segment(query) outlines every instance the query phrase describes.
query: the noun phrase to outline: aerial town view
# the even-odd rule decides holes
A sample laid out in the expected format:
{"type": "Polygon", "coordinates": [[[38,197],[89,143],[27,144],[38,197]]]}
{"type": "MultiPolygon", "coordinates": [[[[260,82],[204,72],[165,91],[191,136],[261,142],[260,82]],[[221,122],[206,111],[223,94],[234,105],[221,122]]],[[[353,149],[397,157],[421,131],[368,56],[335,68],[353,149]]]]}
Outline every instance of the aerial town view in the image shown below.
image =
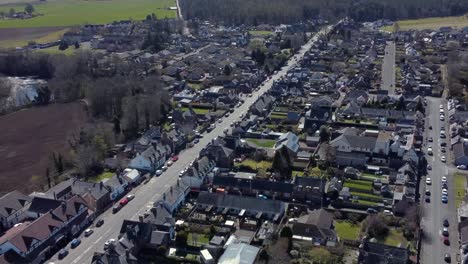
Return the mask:
{"type": "Polygon", "coordinates": [[[0,0],[0,264],[174,264],[178,263],[225,264],[468,264],[468,0],[69,0],[0,0]]]}

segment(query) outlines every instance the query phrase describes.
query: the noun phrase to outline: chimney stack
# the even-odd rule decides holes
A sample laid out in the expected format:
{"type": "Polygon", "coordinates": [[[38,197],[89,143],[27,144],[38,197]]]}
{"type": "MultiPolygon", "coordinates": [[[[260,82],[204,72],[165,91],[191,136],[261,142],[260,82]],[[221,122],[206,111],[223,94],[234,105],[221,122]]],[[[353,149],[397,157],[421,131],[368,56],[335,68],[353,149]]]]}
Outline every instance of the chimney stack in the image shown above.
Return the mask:
{"type": "Polygon", "coordinates": [[[143,222],[143,216],[141,215],[139,215],[139,221],[142,222],[143,222]]]}
{"type": "Polygon", "coordinates": [[[163,196],[163,200],[166,200],[166,193],[164,193],[163,196]]]}
{"type": "Polygon", "coordinates": [[[170,189],[171,195],[173,191],[173,187],[171,185],[170,189]]]}

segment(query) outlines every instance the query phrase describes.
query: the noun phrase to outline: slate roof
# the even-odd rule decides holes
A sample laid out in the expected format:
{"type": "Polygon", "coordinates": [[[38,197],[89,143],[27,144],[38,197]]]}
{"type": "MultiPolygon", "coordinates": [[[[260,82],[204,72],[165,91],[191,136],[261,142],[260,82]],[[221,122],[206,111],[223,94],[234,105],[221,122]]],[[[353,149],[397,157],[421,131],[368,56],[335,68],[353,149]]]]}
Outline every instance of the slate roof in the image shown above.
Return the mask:
{"type": "Polygon", "coordinates": [[[30,208],[28,210],[35,213],[44,214],[56,208],[61,205],[62,201],[49,198],[41,197],[34,197],[32,200],[30,208]]]}
{"type": "Polygon", "coordinates": [[[297,152],[299,149],[299,143],[298,145],[299,140],[298,136],[291,132],[287,132],[287,133],[282,134],[278,139],[273,147],[277,150],[281,148],[282,146],[286,146],[289,149],[294,152],[297,152]]]}
{"type": "Polygon", "coordinates": [[[329,229],[332,227],[333,221],[333,215],[325,210],[323,209],[318,209],[320,210],[315,210],[311,212],[307,215],[305,215],[299,218],[298,221],[300,223],[306,224],[318,226],[316,227],[320,228],[329,229]]]}
{"type": "Polygon", "coordinates": [[[351,135],[342,135],[335,139],[331,142],[333,144],[334,141],[337,141],[343,139],[349,144],[351,148],[363,148],[373,150],[375,146],[376,140],[376,138],[374,137],[357,136],[351,135]]]}
{"type": "Polygon", "coordinates": [[[293,191],[294,185],[289,183],[279,182],[275,182],[267,180],[252,179],[240,178],[229,176],[214,176],[213,181],[213,185],[226,187],[247,188],[251,188],[254,190],[271,191],[281,193],[292,193],[293,191]]]}
{"type": "Polygon", "coordinates": [[[9,216],[14,214],[16,212],[21,209],[32,201],[32,198],[15,190],[6,194],[0,198],[0,215],[5,218],[9,216]]]}
{"type": "Polygon", "coordinates": [[[458,143],[454,145],[453,144],[453,148],[454,158],[455,160],[462,157],[468,157],[468,143],[463,141],[458,143]]]}
{"type": "Polygon", "coordinates": [[[400,248],[372,242],[364,241],[360,248],[359,253],[359,263],[362,264],[406,264],[409,258],[408,250],[404,248],[400,248]]]}
{"type": "Polygon", "coordinates": [[[282,214],[284,210],[284,203],[280,201],[276,200],[267,200],[250,197],[241,196],[235,195],[230,195],[215,193],[201,192],[196,202],[201,205],[211,205],[217,207],[223,208],[242,209],[260,212],[275,214],[282,214]]]}

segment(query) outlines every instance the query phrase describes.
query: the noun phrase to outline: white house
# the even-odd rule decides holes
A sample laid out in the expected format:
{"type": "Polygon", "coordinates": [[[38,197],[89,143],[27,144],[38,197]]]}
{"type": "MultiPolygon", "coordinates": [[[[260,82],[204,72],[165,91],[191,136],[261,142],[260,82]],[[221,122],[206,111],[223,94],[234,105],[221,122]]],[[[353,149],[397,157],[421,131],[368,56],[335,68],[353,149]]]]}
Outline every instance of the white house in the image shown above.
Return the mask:
{"type": "Polygon", "coordinates": [[[132,159],[129,164],[129,168],[135,169],[146,172],[154,173],[158,168],[162,167],[171,154],[171,150],[168,144],[164,145],[159,143],[160,144],[155,144],[149,147],[144,151],[142,153],[138,153],[135,158],[132,159]]]}
{"type": "Polygon", "coordinates": [[[130,169],[128,168],[124,170],[123,175],[123,176],[128,183],[134,183],[138,182],[138,181],[141,177],[141,175],[139,171],[135,169],[130,169]]]}

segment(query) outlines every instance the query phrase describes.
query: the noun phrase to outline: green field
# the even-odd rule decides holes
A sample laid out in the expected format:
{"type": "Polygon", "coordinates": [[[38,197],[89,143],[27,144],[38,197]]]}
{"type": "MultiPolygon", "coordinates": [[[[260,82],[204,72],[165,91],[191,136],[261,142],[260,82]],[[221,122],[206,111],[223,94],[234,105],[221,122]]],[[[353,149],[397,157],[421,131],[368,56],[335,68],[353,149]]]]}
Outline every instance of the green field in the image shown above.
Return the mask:
{"type": "Polygon", "coordinates": [[[458,208],[463,200],[465,195],[466,178],[466,174],[456,173],[452,176],[454,177],[455,195],[456,208],[458,208]]]}
{"type": "Polygon", "coordinates": [[[256,35],[263,36],[272,35],[273,33],[273,31],[265,31],[253,30],[248,32],[252,35],[256,35]]]}
{"type": "MultiPolygon", "coordinates": [[[[109,23],[114,21],[131,19],[138,20],[144,20],[147,14],[155,13],[158,18],[171,18],[176,17],[176,11],[167,10],[171,6],[176,6],[175,0],[134,0],[130,1],[120,0],[105,0],[101,1],[97,0],[52,0],[43,3],[34,5],[35,13],[43,15],[29,19],[19,20],[0,20],[0,28],[25,28],[40,27],[69,26],[87,24],[102,24],[109,23]]],[[[18,11],[24,10],[24,5],[6,5],[0,7],[0,11],[8,12],[11,7],[18,11]]]]}
{"type": "Polygon", "coordinates": [[[271,148],[275,145],[275,141],[274,140],[260,139],[255,139],[249,138],[251,139],[246,139],[246,141],[255,145],[259,147],[270,148],[271,148]]]}
{"type": "MultiPolygon", "coordinates": [[[[409,30],[438,29],[441,27],[447,27],[462,28],[468,26],[468,14],[462,16],[443,17],[423,18],[425,19],[406,20],[398,21],[399,29],[401,31],[409,30]]],[[[393,26],[387,26],[382,28],[383,30],[393,32],[394,28],[393,26]]]]}
{"type": "Polygon", "coordinates": [[[391,228],[388,235],[383,240],[379,240],[379,242],[387,245],[397,247],[401,245],[406,246],[408,242],[401,231],[391,228]]]}
{"type": "Polygon", "coordinates": [[[111,172],[105,172],[101,173],[101,174],[91,178],[89,178],[89,181],[99,183],[97,182],[101,182],[101,181],[112,177],[115,173],[111,172]]]}

